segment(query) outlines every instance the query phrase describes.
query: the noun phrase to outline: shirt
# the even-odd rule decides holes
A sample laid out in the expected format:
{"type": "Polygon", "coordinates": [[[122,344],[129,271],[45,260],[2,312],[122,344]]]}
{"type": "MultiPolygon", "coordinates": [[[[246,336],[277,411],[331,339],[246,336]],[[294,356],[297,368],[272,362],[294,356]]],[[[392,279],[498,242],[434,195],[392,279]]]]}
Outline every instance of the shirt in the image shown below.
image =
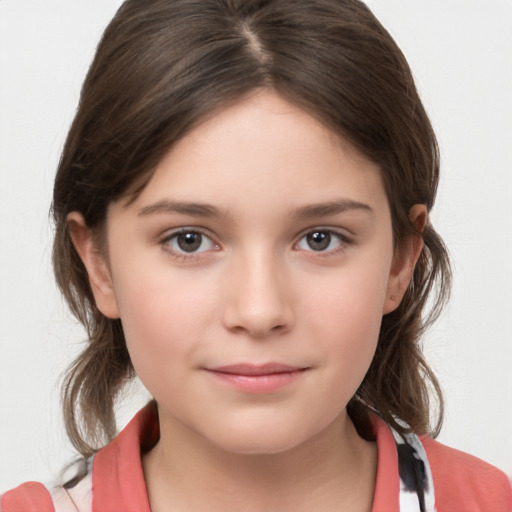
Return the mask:
{"type": "MultiPolygon", "coordinates": [[[[410,510],[444,512],[512,512],[512,490],[509,481],[504,473],[482,460],[444,445],[428,437],[417,438],[413,435],[402,437],[377,416],[372,417],[378,452],[378,462],[375,491],[372,512],[406,512],[410,510]],[[412,490],[411,480],[413,473],[421,483],[420,488],[412,490]],[[424,494],[425,504],[419,505],[419,494],[424,494]]],[[[96,454],[92,462],[92,470],[76,486],[67,490],[61,486],[50,492],[40,483],[28,482],[2,495],[0,512],[69,512],[78,510],[83,512],[151,512],[143,472],[141,455],[155,445],[159,437],[159,428],[155,406],[151,403],[141,410],[115,439],[96,454]]]]}

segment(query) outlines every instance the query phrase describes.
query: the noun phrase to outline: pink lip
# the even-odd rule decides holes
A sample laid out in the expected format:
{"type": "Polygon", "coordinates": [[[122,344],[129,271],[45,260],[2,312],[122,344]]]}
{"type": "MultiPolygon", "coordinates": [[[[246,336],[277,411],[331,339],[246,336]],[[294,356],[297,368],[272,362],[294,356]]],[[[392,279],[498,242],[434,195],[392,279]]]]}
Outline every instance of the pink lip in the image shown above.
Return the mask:
{"type": "Polygon", "coordinates": [[[224,384],[241,391],[251,393],[269,393],[277,391],[291,384],[301,377],[308,368],[306,367],[298,367],[277,363],[269,363],[261,365],[257,365],[243,363],[210,368],[205,369],[224,384]]]}

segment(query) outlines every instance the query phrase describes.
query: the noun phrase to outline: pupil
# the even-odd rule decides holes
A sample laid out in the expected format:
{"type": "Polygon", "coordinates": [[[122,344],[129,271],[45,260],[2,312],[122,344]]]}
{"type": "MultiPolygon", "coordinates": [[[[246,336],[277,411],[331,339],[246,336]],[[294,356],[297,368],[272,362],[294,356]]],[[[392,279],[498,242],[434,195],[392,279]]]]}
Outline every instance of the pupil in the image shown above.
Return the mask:
{"type": "Polygon", "coordinates": [[[183,251],[188,252],[193,252],[197,250],[200,246],[202,242],[202,235],[199,233],[188,232],[190,233],[183,233],[178,235],[177,241],[178,245],[183,251]]]}
{"type": "Polygon", "coordinates": [[[309,246],[312,250],[319,251],[326,249],[330,245],[331,237],[330,233],[326,232],[315,232],[307,235],[307,241],[309,246]]]}

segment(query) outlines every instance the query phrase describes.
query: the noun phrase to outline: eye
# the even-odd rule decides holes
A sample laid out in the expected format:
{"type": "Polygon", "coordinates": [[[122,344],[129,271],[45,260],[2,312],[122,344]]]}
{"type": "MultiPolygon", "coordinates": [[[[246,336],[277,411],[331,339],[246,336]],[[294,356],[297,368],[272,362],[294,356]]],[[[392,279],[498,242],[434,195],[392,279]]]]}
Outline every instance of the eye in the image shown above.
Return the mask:
{"type": "Polygon", "coordinates": [[[345,243],[349,241],[344,236],[339,233],[329,230],[319,230],[310,231],[301,238],[297,244],[297,248],[301,250],[320,252],[326,252],[338,249],[345,243]]]}
{"type": "Polygon", "coordinates": [[[181,230],[181,231],[171,234],[165,238],[162,242],[170,251],[181,255],[202,253],[203,252],[217,249],[219,247],[210,238],[200,231],[194,230],[181,230]]]}

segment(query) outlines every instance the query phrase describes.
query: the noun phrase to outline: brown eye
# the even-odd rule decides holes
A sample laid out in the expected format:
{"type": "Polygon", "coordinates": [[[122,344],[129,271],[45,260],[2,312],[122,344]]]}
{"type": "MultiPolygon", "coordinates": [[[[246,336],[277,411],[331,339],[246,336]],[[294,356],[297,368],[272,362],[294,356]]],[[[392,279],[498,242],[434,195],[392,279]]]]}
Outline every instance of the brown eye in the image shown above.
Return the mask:
{"type": "Polygon", "coordinates": [[[349,241],[341,234],[331,230],[322,229],[318,229],[309,232],[302,237],[297,244],[297,248],[301,250],[317,252],[328,252],[337,249],[349,241]]]}
{"type": "Polygon", "coordinates": [[[176,243],[180,249],[186,252],[194,252],[198,250],[201,246],[203,237],[202,238],[202,234],[194,232],[189,232],[185,233],[181,233],[176,236],[176,243]]]}
{"type": "Polygon", "coordinates": [[[323,251],[328,248],[331,242],[331,233],[323,231],[319,231],[317,232],[311,233],[306,236],[306,240],[307,244],[312,250],[317,251],[323,251]]]}
{"type": "Polygon", "coordinates": [[[183,255],[188,254],[200,253],[212,250],[216,250],[218,247],[208,236],[198,231],[185,229],[170,235],[163,240],[163,242],[172,252],[183,255]]]}

